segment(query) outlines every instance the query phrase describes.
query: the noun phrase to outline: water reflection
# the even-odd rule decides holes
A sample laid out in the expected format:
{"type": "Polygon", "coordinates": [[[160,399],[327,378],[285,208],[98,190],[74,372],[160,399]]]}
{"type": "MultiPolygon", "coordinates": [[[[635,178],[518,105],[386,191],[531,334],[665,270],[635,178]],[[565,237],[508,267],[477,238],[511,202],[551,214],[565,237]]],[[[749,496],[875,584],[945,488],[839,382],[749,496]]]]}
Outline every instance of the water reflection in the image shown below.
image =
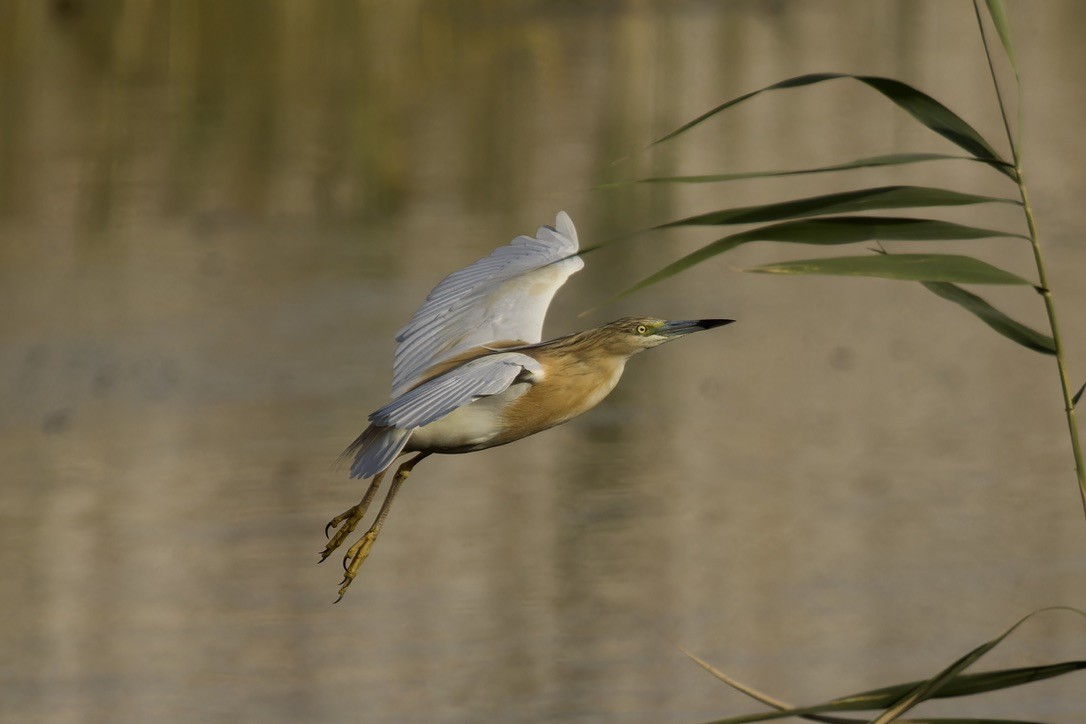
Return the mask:
{"type": "MultiPolygon", "coordinates": [[[[553,335],[629,313],[739,318],[724,336],[688,341],[636,361],[607,404],[576,423],[502,450],[430,461],[411,481],[350,597],[334,608],[335,570],[315,566],[323,522],[358,497],[358,487],[328,465],[387,391],[392,336],[437,279],[566,208],[590,241],[693,211],[890,180],[881,171],[713,188],[588,191],[598,181],[646,173],[816,165],[877,152],[948,149],[854,87],[765,99],[670,149],[612,162],[723,97],[811,70],[856,70],[905,78],[949,100],[992,138],[999,134],[968,7],[945,3],[511,4],[506,3],[26,2],[0,3],[0,384],[0,457],[4,470],[0,559],[10,578],[0,590],[0,699],[12,721],[340,721],[693,721],[751,707],[685,662],[673,644],[684,644],[739,677],[797,703],[931,672],[1036,606],[1083,603],[1082,527],[1051,366],[920,291],[868,282],[782,281],[731,273],[728,268],[782,258],[780,250],[752,248],[584,318],[575,315],[709,236],[654,235],[594,255],[557,299],[547,331],[553,335]]],[[[1028,91],[1029,168],[1074,360],[1084,359],[1081,233],[1073,202],[1086,184],[1076,123],[1086,104],[1062,69],[1082,66],[1081,4],[1054,1],[1038,12],[1013,14],[1028,91]]],[[[1071,679],[954,707],[955,712],[1075,721],[1084,709],[1080,683],[1071,679]]],[[[1082,657],[1079,624],[1056,617],[1030,626],[992,666],[1082,657]]],[[[1007,192],[981,168],[910,169],[916,180],[1007,192]]],[[[1029,273],[1022,249],[1007,241],[974,246],[1002,266],[1029,273]]],[[[993,292],[1003,309],[1039,324],[1037,300],[993,292]]]]}

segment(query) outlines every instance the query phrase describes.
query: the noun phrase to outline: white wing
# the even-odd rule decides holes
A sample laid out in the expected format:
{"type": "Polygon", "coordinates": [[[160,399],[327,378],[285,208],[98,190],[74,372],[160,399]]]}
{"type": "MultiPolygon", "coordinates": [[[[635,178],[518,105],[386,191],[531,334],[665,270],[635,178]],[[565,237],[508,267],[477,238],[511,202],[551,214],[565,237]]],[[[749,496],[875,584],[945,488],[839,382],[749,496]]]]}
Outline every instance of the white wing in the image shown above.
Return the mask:
{"type": "Polygon", "coordinates": [[[351,478],[369,478],[387,468],[401,452],[409,440],[412,430],[444,417],[460,407],[486,396],[500,393],[509,387],[523,371],[541,374],[541,367],[535,359],[523,354],[510,352],[496,354],[473,360],[417,387],[392,401],[369,416],[371,424],[344,452],[344,456],[354,456],[351,471],[351,478]]]}
{"type": "Polygon", "coordinates": [[[370,425],[344,452],[340,458],[354,457],[351,467],[351,478],[370,478],[389,467],[404,448],[411,434],[411,430],[406,430],[370,425]]]}
{"type": "Polygon", "coordinates": [[[521,236],[468,267],[450,275],[436,286],[408,324],[398,333],[393,375],[393,398],[402,395],[432,366],[467,349],[503,340],[519,340],[527,343],[540,342],[545,314],[556,291],[574,273],[583,267],[583,260],[576,255],[578,248],[577,233],[569,216],[564,211],[557,214],[555,227],[545,226],[538,228],[535,237],[521,236]]]}
{"type": "Polygon", "coordinates": [[[405,429],[411,429],[424,426],[447,415],[456,409],[477,399],[505,391],[524,370],[538,374],[542,372],[540,365],[534,358],[521,353],[509,352],[490,355],[470,361],[407,392],[370,415],[368,420],[375,425],[405,429]]]}

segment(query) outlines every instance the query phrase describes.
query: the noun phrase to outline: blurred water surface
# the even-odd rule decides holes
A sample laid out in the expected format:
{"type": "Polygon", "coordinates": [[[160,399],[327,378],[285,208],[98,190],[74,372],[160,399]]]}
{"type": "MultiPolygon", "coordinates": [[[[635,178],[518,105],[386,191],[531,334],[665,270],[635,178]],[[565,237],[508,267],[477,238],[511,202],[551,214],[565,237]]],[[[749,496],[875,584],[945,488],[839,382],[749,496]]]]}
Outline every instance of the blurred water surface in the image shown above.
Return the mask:
{"type": "MultiPolygon", "coordinates": [[[[0,720],[16,722],[441,721],[690,722],[756,708],[690,664],[675,648],[680,643],[744,681],[798,704],[930,674],[1038,606],[1086,603],[1086,537],[1052,362],[1001,339],[971,317],[911,284],[743,276],[735,268],[809,253],[757,244],[579,318],[625,286],[714,237],[711,231],[644,235],[595,254],[559,295],[545,331],[553,336],[628,314],[737,317],[740,323],[634,359],[620,388],[597,410],[567,426],[499,450],[427,460],[405,488],[374,552],[345,601],[333,607],[338,563],[315,566],[325,521],[358,499],[363,487],[328,465],[387,396],[394,335],[438,279],[567,209],[587,244],[695,211],[905,180],[1011,195],[998,175],[971,165],[942,164],[710,187],[591,190],[597,183],[644,174],[803,167],[894,151],[955,150],[870,92],[845,82],[763,98],[655,153],[636,153],[647,141],[722,100],[791,75],[830,69],[900,77],[946,101],[994,140],[1002,131],[968,2],[425,3],[6,0],[0,4],[0,545],[0,720]]],[[[1086,358],[1086,267],[1081,200],[1086,190],[1084,5],[1079,2],[1009,3],[1025,85],[1027,166],[1077,384],[1086,358]]],[[[1082,722],[1086,701],[1081,675],[927,711],[1082,722]]],[[[989,659],[996,667],[1086,656],[1083,622],[1058,614],[1031,623],[989,659]]],[[[1031,259],[1019,240],[984,241],[962,248],[1029,276],[1031,259]]],[[[993,290],[988,297],[1030,324],[1044,324],[1039,299],[1021,290],[993,290]]],[[[967,207],[944,216],[976,225],[1021,224],[1013,209],[967,207]]]]}

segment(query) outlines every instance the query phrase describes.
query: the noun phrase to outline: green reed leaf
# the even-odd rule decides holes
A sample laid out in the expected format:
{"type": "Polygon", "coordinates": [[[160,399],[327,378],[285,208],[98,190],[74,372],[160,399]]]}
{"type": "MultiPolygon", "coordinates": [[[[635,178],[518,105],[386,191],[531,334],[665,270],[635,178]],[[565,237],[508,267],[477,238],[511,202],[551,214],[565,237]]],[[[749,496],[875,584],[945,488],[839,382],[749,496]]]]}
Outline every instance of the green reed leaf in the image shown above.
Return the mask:
{"type": "Polygon", "coordinates": [[[960,305],[980,319],[998,333],[1027,348],[1046,354],[1055,354],[1055,344],[1051,337],[1018,322],[992,306],[985,300],[979,296],[947,282],[922,282],[923,286],[939,296],[960,305]]]}
{"type": "Polygon", "coordinates": [[[1064,610],[1086,617],[1086,613],[1070,607],[1054,606],[1033,611],[1020,619],[998,636],[967,653],[929,679],[919,684],[907,695],[903,697],[875,720],[873,724],[885,724],[896,719],[902,714],[924,700],[937,697],[938,693],[966,669],[993,649],[1030,618],[1042,612],[1064,610]]]}
{"type": "MultiPolygon", "coordinates": [[[[1017,122],[1013,134],[1008,123],[1007,134],[1012,146],[1012,153],[1018,162],[1018,155],[1014,150],[1021,147],[1019,137],[1022,125],[1021,80],[1010,35],[1010,30],[1001,0],[985,0],[990,17],[999,37],[1014,76],[1015,84],[1015,99],[1017,122]]],[[[981,37],[1004,120],[1007,124],[1006,109],[995,73],[995,69],[977,0],[973,2],[981,37]]],[[[1012,177],[1017,181],[1017,171],[1012,171],[1012,177]]]]}
{"type": "MultiPolygon", "coordinates": [[[[979,159],[1004,162],[1000,156],[974,128],[951,110],[930,96],[903,82],[884,77],[833,73],[815,73],[793,77],[742,95],[720,104],[653,142],[650,146],[659,144],[677,136],[722,112],[762,93],[775,90],[800,87],[837,79],[853,79],[877,91],[893,102],[931,130],[949,140],[979,159]]],[[[1000,166],[1002,172],[1013,178],[1013,170],[1000,166]]]]}
{"type": "MultiPolygon", "coordinates": [[[[947,699],[975,695],[1020,686],[1086,669],[1086,661],[1076,660],[1044,665],[996,670],[972,674],[959,674],[948,679],[942,687],[932,693],[931,698],[947,699]]],[[[797,716],[812,717],[832,713],[888,709],[928,681],[913,681],[862,692],[810,706],[785,708],[776,711],[745,715],[716,720],[711,724],[745,724],[749,722],[767,721],[797,716]]],[[[961,718],[923,718],[919,719],[897,720],[903,722],[940,722],[947,724],[954,722],[1009,722],[1018,720],[961,718]]]]}
{"type": "Polygon", "coordinates": [[[717,174],[659,177],[650,177],[628,181],[613,182],[599,185],[599,189],[613,188],[635,184],[660,184],[671,183],[694,184],[723,182],[756,178],[766,178],[834,172],[866,168],[911,164],[939,160],[957,160],[983,163],[999,167],[1009,167],[1008,162],[977,158],[972,156],[932,153],[899,153],[867,157],[839,164],[801,169],[745,172],[717,174]]]}
{"type": "Polygon", "coordinates": [[[763,226],[726,236],[674,262],[618,294],[616,298],[623,297],[666,279],[708,259],[753,241],[773,241],[825,246],[839,245],[867,241],[928,240],[950,240],[1001,237],[1026,238],[1012,233],[963,225],[939,220],[896,217],[838,216],[827,218],[794,220],[763,226]]]}
{"type": "Polygon", "coordinates": [[[1083,384],[1073,396],[1071,401],[1072,407],[1076,406],[1086,390],[1086,381],[1083,384]]]}
{"type": "Polygon", "coordinates": [[[987,9],[999,36],[1002,45],[1017,79],[1018,79],[1018,73],[1014,50],[1011,40],[1009,25],[1006,19],[1003,4],[1001,0],[986,0],[987,9]]]}
{"type": "Polygon", "coordinates": [[[858,256],[797,260],[744,269],[748,272],[793,275],[823,275],[872,277],[899,280],[929,282],[951,282],[975,284],[1030,285],[1030,281],[971,257],[948,254],[893,254],[873,256],[858,256]]]}
{"type": "Polygon", "coordinates": [[[659,229],[686,226],[723,225],[766,222],[817,215],[888,209],[967,205],[985,203],[1003,203],[1021,205],[1017,200],[958,192],[940,188],[898,185],[854,190],[780,202],[714,211],[659,225],[653,228],[659,229]]]}

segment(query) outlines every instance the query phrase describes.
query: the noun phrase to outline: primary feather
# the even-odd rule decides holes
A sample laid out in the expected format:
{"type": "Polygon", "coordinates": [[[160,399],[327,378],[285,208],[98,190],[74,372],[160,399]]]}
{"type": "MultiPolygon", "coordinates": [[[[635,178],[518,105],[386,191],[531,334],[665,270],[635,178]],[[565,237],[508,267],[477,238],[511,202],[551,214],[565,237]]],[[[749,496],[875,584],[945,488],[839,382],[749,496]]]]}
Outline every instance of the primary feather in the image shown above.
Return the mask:
{"type": "Polygon", "coordinates": [[[577,233],[569,216],[564,211],[558,213],[554,226],[541,226],[534,237],[521,236],[468,267],[449,275],[433,289],[421,307],[396,337],[398,344],[394,360],[392,394],[396,398],[408,391],[435,365],[467,349],[502,340],[517,340],[527,343],[540,342],[545,314],[555,293],[569,277],[584,266],[578,252],[577,233]]]}

